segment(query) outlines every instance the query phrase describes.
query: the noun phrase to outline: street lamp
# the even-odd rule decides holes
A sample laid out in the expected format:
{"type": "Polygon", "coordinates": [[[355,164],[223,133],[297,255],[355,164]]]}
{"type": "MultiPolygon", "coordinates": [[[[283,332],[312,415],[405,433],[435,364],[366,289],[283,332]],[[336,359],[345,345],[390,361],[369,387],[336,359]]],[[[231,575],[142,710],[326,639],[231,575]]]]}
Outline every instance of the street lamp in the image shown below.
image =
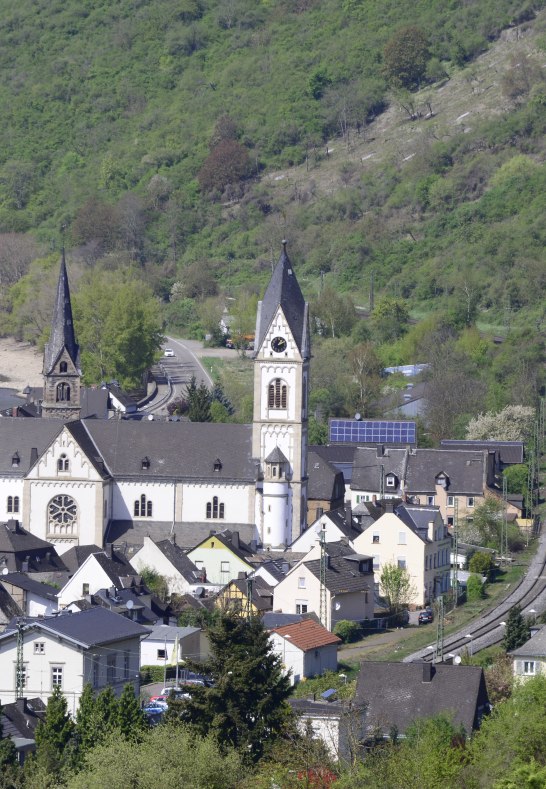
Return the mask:
{"type": "Polygon", "coordinates": [[[347,682],[347,675],[343,673],[338,674],[339,678],[343,679],[345,685],[347,682]]]}
{"type": "Polygon", "coordinates": [[[470,639],[470,657],[474,656],[473,655],[473,643],[472,638],[473,640],[473,636],[472,634],[468,634],[464,637],[470,639]]]}

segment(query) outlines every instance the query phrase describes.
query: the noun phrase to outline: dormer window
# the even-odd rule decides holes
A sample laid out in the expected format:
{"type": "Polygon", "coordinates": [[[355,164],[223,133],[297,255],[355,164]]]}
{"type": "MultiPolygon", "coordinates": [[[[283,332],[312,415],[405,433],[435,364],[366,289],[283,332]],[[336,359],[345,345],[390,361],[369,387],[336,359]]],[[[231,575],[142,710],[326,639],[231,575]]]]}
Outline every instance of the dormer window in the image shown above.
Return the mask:
{"type": "Polygon", "coordinates": [[[141,461],[141,468],[144,470],[148,470],[150,467],[150,460],[146,455],[141,461]]]}
{"type": "Polygon", "coordinates": [[[220,460],[220,459],[217,458],[214,462],[213,467],[214,472],[220,472],[222,469],[222,464],[220,460]]]}
{"type": "Polygon", "coordinates": [[[445,489],[447,489],[447,488],[449,484],[449,480],[446,474],[445,473],[442,473],[438,474],[435,480],[436,481],[436,485],[445,489]]]}
{"type": "Polygon", "coordinates": [[[12,467],[17,468],[20,464],[20,457],[17,451],[16,451],[12,457],[12,467]]]}
{"type": "Polygon", "coordinates": [[[396,479],[395,475],[391,474],[388,474],[385,479],[386,479],[386,486],[389,487],[395,487],[396,485],[396,479]]]}

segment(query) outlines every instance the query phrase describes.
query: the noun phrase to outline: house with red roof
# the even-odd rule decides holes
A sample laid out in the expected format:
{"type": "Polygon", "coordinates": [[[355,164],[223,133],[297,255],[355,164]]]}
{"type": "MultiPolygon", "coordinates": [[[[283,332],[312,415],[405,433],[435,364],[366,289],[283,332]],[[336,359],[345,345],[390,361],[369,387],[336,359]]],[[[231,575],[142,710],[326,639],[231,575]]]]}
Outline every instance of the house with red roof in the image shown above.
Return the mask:
{"type": "Polygon", "coordinates": [[[271,631],[270,636],[274,651],[279,655],[286,670],[291,672],[291,684],[297,684],[300,680],[319,675],[327,671],[337,671],[337,652],[341,639],[332,633],[319,623],[310,618],[301,621],[276,628],[271,631]]]}

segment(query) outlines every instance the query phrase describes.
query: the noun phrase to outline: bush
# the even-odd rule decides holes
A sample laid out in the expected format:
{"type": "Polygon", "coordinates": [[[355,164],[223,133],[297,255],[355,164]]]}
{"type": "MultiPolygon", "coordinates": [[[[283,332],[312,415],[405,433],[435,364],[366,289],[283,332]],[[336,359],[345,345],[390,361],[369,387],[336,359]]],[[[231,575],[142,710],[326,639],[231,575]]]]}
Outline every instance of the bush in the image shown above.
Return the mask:
{"type": "Polygon", "coordinates": [[[469,576],[467,583],[467,588],[466,590],[468,602],[475,602],[485,597],[485,584],[483,584],[480,576],[475,574],[469,576]]]}
{"type": "Polygon", "coordinates": [[[494,564],[490,554],[482,552],[475,552],[469,562],[468,566],[469,572],[485,576],[489,580],[491,579],[494,568],[494,564]]]}
{"type": "Polygon", "coordinates": [[[361,626],[357,622],[349,620],[339,620],[334,627],[334,634],[340,637],[344,643],[350,643],[358,640],[361,636],[361,626]]]}

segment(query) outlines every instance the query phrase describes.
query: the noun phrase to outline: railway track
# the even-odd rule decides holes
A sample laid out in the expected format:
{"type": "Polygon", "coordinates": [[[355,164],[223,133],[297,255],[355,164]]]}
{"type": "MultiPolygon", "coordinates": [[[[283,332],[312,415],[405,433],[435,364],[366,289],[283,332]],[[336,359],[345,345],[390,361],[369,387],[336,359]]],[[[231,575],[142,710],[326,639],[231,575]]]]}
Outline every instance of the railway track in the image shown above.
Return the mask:
{"type": "MultiPolygon", "coordinates": [[[[504,635],[504,624],[511,609],[516,605],[520,606],[524,614],[540,614],[546,611],[546,535],[541,535],[537,552],[530,565],[527,573],[510,592],[502,602],[491,611],[469,625],[465,630],[444,638],[443,655],[456,655],[467,649],[473,654],[501,642],[504,635]]],[[[405,658],[404,663],[419,660],[432,661],[435,657],[435,652],[429,647],[405,658]]]]}

